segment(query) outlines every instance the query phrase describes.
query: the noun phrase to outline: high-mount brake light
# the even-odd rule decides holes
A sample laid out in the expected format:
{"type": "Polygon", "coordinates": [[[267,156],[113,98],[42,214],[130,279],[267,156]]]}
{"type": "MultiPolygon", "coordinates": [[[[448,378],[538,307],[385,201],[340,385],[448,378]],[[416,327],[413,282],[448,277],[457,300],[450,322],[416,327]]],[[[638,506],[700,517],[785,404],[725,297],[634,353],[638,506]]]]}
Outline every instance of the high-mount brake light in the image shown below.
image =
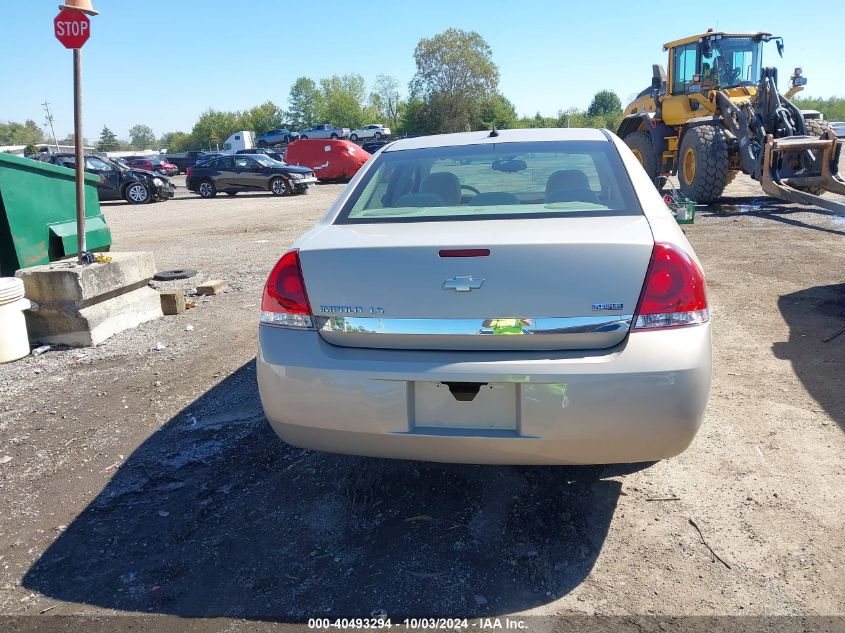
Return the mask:
{"type": "Polygon", "coordinates": [[[667,243],[655,243],[635,318],[633,330],[641,330],[676,327],[706,323],[709,318],[705,279],[700,268],[685,252],[675,245],[667,243]]]}
{"type": "Polygon", "coordinates": [[[261,307],[261,323],[300,329],[313,329],[314,325],[310,306],[300,264],[298,249],[293,249],[284,254],[271,271],[264,289],[261,307]]]}

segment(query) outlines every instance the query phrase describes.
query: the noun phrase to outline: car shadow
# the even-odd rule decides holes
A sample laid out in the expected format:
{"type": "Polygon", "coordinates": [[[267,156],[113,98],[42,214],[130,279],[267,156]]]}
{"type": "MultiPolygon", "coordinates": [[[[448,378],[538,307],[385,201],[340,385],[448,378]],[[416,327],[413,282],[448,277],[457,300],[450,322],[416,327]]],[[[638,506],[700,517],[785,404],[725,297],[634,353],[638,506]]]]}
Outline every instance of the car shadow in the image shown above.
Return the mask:
{"type": "Polygon", "coordinates": [[[777,358],[790,361],[794,371],[812,397],[841,428],[845,429],[845,331],[825,342],[845,325],[845,283],[809,288],[781,296],[778,302],[779,309],[790,329],[789,338],[786,342],[778,342],[773,345],[773,352],[777,358]]]}
{"type": "Polygon", "coordinates": [[[27,571],[22,586],[55,599],[119,610],[196,617],[222,616],[294,622],[317,616],[369,616],[381,609],[392,617],[430,615],[484,616],[520,611],[545,604],[570,592],[588,576],[602,548],[622,487],[616,477],[644,468],[647,464],[586,467],[497,467],[386,460],[318,453],[286,445],[273,434],[260,409],[253,360],[201,396],[158,430],[126,460],[106,486],[27,571]]]}

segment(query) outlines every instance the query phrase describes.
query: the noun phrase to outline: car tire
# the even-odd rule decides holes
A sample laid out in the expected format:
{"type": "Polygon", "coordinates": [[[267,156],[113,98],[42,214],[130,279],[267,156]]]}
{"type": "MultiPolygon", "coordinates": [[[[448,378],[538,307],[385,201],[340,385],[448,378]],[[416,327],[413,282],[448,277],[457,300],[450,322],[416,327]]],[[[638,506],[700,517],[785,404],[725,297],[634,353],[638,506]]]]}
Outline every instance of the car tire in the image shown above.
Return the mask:
{"type": "MultiPolygon", "coordinates": [[[[805,130],[806,134],[817,139],[823,134],[831,129],[825,122],[819,119],[805,119],[805,130]]],[[[824,194],[826,190],[824,187],[816,185],[805,186],[795,185],[791,185],[796,189],[805,192],[820,196],[824,194]]]]}
{"type": "Polygon", "coordinates": [[[124,190],[124,199],[131,204],[146,204],[152,201],[152,194],[147,186],[140,182],[135,182],[128,184],[124,190]]]}
{"type": "Polygon", "coordinates": [[[641,130],[629,134],[624,138],[624,142],[631,150],[646,172],[650,180],[656,184],[656,179],[659,174],[659,170],[658,159],[649,132],[641,130]]]}
{"type": "Polygon", "coordinates": [[[257,147],[261,148],[265,148],[267,147],[267,143],[266,142],[262,140],[257,143],[257,147]]]}
{"type": "Polygon", "coordinates": [[[338,135],[336,133],[332,133],[330,137],[331,139],[336,140],[338,139],[338,135]]]}
{"type": "Polygon", "coordinates": [[[375,141],[376,140],[380,140],[382,138],[382,134],[380,132],[376,132],[374,136],[375,141]]]}
{"type": "Polygon", "coordinates": [[[306,135],[300,135],[300,140],[307,140],[308,138],[308,136],[306,135]]]}
{"type": "Polygon", "coordinates": [[[270,192],[275,196],[281,196],[290,195],[292,190],[290,184],[282,177],[275,177],[270,180],[269,187],[270,192]]]}
{"type": "Polygon", "coordinates": [[[357,141],[358,139],[358,135],[356,134],[351,134],[350,136],[350,140],[353,141],[357,141]]]}
{"type": "Polygon", "coordinates": [[[154,280],[161,281],[172,281],[190,278],[196,275],[197,271],[193,269],[175,269],[171,270],[159,271],[153,277],[154,280]]]}
{"type": "Polygon", "coordinates": [[[203,179],[198,185],[197,191],[202,198],[212,198],[216,196],[217,192],[216,187],[213,181],[209,179],[203,179]]]}

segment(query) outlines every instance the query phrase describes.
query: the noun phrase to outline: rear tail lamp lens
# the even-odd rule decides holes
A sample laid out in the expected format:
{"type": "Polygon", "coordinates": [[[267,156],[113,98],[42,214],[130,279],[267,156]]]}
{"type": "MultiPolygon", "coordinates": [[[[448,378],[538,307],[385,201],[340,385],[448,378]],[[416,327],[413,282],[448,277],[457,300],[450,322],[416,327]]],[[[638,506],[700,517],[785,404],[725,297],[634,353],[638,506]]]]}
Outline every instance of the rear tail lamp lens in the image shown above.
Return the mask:
{"type": "Polygon", "coordinates": [[[634,325],[635,330],[675,327],[705,323],[709,320],[709,315],[704,276],[698,265],[680,247],[667,243],[655,243],[644,286],[641,296],[634,325]]]}
{"type": "Polygon", "coordinates": [[[261,323],[301,329],[310,329],[314,327],[311,310],[304,281],[301,270],[299,259],[298,249],[294,249],[284,254],[271,271],[265,286],[262,302],[261,323]]]}

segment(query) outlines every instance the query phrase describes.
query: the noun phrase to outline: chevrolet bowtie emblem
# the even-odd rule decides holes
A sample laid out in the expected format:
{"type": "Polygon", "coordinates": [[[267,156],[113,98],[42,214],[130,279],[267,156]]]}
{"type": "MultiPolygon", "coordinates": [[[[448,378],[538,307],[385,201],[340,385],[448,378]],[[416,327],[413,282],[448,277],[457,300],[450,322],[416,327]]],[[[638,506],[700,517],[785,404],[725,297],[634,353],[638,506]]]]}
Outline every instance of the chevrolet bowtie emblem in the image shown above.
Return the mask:
{"type": "Polygon", "coordinates": [[[457,292],[468,292],[474,289],[479,289],[485,281],[484,279],[477,279],[470,276],[458,276],[444,281],[442,288],[455,290],[457,292]]]}

